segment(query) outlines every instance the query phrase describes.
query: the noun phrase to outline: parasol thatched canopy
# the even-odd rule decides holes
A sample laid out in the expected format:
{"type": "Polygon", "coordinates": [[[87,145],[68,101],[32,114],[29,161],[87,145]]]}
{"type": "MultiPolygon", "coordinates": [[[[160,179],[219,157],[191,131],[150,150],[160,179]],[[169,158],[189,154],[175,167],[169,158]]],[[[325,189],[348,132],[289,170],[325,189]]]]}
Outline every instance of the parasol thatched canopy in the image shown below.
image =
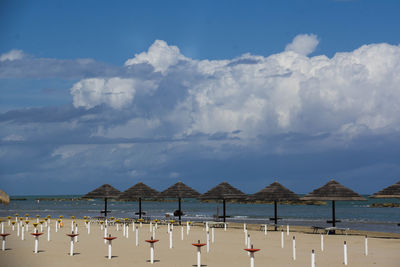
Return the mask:
{"type": "Polygon", "coordinates": [[[181,198],[196,198],[200,196],[200,193],[196,191],[190,187],[181,182],[178,182],[160,193],[159,196],[161,198],[178,198],[178,210],[173,214],[177,214],[179,218],[179,222],[181,225],[181,217],[183,214],[181,208],[181,198]]]}
{"type": "Polygon", "coordinates": [[[223,200],[223,216],[221,216],[221,217],[225,223],[226,220],[226,208],[226,204],[225,200],[230,200],[237,199],[235,200],[246,199],[247,195],[238,189],[226,182],[223,182],[218,185],[214,187],[199,197],[199,199],[207,200],[210,199],[219,199],[223,200]]]}
{"type": "Polygon", "coordinates": [[[196,198],[200,196],[200,193],[196,191],[190,187],[181,182],[178,182],[160,193],[158,197],[169,198],[196,198]]]}
{"type": "Polygon", "coordinates": [[[0,190],[0,203],[8,205],[6,204],[9,204],[10,200],[9,195],[4,192],[5,191],[0,190]]]}
{"type": "Polygon", "coordinates": [[[277,206],[277,202],[282,201],[288,201],[299,200],[299,196],[279,183],[275,182],[256,193],[250,196],[250,199],[254,200],[273,201],[274,203],[274,217],[269,219],[274,221],[275,225],[275,231],[277,228],[278,217],[277,206]]]}
{"type": "Polygon", "coordinates": [[[105,207],[104,211],[101,211],[102,214],[103,212],[106,218],[108,213],[110,212],[107,209],[107,199],[110,198],[117,198],[120,196],[121,192],[110,185],[109,184],[105,184],[101,186],[83,196],[83,198],[89,198],[87,199],[98,198],[104,198],[105,203],[105,207]]]}
{"type": "Polygon", "coordinates": [[[226,182],[222,182],[205,193],[200,196],[199,199],[243,199],[247,198],[247,195],[238,189],[226,182]]]}
{"type": "Polygon", "coordinates": [[[250,198],[255,200],[272,201],[278,201],[276,202],[282,201],[299,200],[299,196],[279,183],[275,182],[254,194],[250,196],[250,198]]]}
{"type": "Polygon", "coordinates": [[[141,200],[145,198],[153,198],[158,196],[159,192],[153,189],[141,182],[140,182],[124,191],[120,196],[119,199],[128,200],[138,200],[139,202],[139,211],[135,214],[138,214],[140,219],[145,214],[142,210],[141,200]]]}
{"type": "Polygon", "coordinates": [[[302,198],[305,200],[330,200],[337,201],[335,200],[342,201],[362,201],[367,200],[361,196],[357,193],[350,189],[344,186],[332,179],[322,187],[316,189],[302,198]]]}
{"type": "Polygon", "coordinates": [[[382,191],[377,192],[371,196],[369,197],[374,198],[400,198],[400,181],[396,183],[381,190],[382,191]]]}
{"type": "MultiPolygon", "coordinates": [[[[350,189],[344,186],[332,179],[322,187],[316,189],[302,198],[305,200],[332,200],[332,220],[326,223],[332,223],[332,226],[335,227],[337,222],[341,222],[338,220],[336,220],[335,213],[335,201],[365,201],[366,199],[350,189]]],[[[333,232],[334,234],[334,229],[333,232]]]]}

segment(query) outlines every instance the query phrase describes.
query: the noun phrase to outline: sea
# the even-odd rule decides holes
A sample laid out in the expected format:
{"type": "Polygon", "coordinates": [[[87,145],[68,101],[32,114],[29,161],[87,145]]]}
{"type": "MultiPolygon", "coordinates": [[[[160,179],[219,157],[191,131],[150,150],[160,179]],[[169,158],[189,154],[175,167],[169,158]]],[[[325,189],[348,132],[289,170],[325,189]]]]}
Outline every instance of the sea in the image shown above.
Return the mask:
{"type": "MultiPolygon", "coordinates": [[[[44,217],[49,215],[54,219],[61,215],[65,217],[75,216],[79,218],[86,216],[100,216],[100,211],[104,209],[104,201],[100,199],[87,200],[79,199],[81,195],[42,196],[12,196],[10,205],[0,205],[0,217],[14,216],[17,212],[21,217],[28,213],[31,218],[37,215],[44,217]]],[[[399,203],[399,199],[373,199],[364,196],[368,201],[336,201],[336,219],[341,220],[336,227],[340,227],[361,230],[395,233],[400,233],[400,208],[379,207],[372,207],[372,203],[399,203]]],[[[331,203],[327,201],[327,205],[290,205],[278,204],[278,215],[281,219],[278,224],[327,227],[331,226],[326,222],[331,219],[332,214],[331,203]]],[[[248,204],[226,203],[227,222],[241,222],[262,224],[271,223],[270,219],[274,216],[274,204],[248,204]]],[[[183,221],[202,221],[213,220],[215,215],[222,215],[222,203],[205,203],[192,199],[182,199],[183,221]]],[[[154,219],[173,219],[173,213],[178,207],[178,202],[171,200],[166,202],[148,201],[142,201],[142,211],[147,212],[145,216],[154,219]]],[[[111,212],[109,216],[120,218],[137,218],[135,214],[138,210],[138,202],[108,201],[108,208],[111,212]]]]}

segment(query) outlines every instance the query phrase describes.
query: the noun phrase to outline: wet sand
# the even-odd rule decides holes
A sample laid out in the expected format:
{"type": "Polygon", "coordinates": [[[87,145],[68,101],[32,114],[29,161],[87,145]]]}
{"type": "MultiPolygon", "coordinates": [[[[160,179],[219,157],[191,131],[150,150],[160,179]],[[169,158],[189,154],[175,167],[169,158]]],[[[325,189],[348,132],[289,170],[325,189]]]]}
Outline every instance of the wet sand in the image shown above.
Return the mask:
{"type": "MultiPolygon", "coordinates": [[[[6,233],[12,233],[7,239],[6,251],[0,251],[0,262],[2,267],[11,266],[52,267],[57,266],[149,266],[150,253],[149,244],[143,240],[150,238],[149,224],[144,224],[139,230],[139,246],[135,246],[135,232],[129,226],[129,238],[124,237],[122,229],[116,232],[116,226],[109,226],[108,232],[117,237],[113,242],[112,259],[107,258],[108,248],[103,239],[104,232],[100,230],[100,224],[92,224],[89,236],[83,220],[77,220],[79,236],[78,240],[75,244],[75,255],[69,257],[70,239],[66,234],[71,232],[71,220],[64,219],[64,227],[55,234],[55,219],[51,221],[51,241],[47,242],[47,230],[44,226],[44,234],[40,237],[38,254],[33,253],[34,247],[34,237],[26,232],[24,242],[17,235],[17,231],[12,231],[6,220],[4,224],[6,233]]],[[[312,234],[311,228],[291,226],[289,236],[284,232],[284,248],[281,248],[281,231],[268,231],[266,236],[259,225],[247,225],[248,231],[255,248],[261,249],[255,256],[255,266],[311,266],[311,249],[315,250],[316,266],[343,266],[343,242],[347,241],[348,251],[348,266],[399,266],[400,258],[400,234],[351,231],[349,235],[324,235],[324,252],[320,246],[320,234],[312,234]],[[369,256],[364,255],[364,234],[368,234],[369,256]],[[296,240],[296,261],[292,257],[292,241],[294,235],[296,240]]],[[[196,266],[196,248],[190,244],[198,241],[206,242],[206,232],[204,226],[192,226],[189,236],[186,232],[186,226],[184,226],[184,241],[181,240],[181,226],[174,226],[173,235],[173,248],[169,249],[169,238],[166,225],[159,225],[155,238],[161,240],[155,244],[155,261],[154,266],[164,267],[196,266]]],[[[210,243],[210,253],[206,252],[206,245],[202,249],[202,266],[231,266],[236,267],[250,266],[250,259],[245,250],[243,224],[234,224],[230,223],[226,232],[223,228],[215,228],[215,243],[210,243]]],[[[29,225],[29,233],[33,230],[32,224],[29,225]]]]}

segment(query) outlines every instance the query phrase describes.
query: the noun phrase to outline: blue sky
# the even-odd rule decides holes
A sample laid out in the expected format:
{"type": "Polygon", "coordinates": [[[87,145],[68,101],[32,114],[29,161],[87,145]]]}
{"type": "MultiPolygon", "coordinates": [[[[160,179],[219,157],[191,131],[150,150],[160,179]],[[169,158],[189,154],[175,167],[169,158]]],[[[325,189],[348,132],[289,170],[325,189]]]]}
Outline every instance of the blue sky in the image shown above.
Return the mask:
{"type": "Polygon", "coordinates": [[[333,178],[361,193],[371,193],[398,181],[400,169],[399,155],[400,47],[400,3],[396,1],[317,1],[125,1],[1,1],[0,10],[0,186],[11,194],[84,193],[106,182],[124,190],[140,180],[160,190],[180,180],[202,192],[226,180],[249,194],[277,180],[297,193],[306,193],[333,178]]]}

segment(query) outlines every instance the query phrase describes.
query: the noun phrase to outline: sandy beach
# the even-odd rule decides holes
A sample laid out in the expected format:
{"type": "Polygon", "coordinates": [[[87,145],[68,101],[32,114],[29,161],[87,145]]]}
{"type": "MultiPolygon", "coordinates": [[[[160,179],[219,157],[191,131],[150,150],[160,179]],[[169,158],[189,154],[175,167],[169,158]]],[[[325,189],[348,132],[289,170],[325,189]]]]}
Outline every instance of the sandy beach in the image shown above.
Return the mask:
{"type": "MultiPolygon", "coordinates": [[[[47,242],[47,230],[44,226],[44,234],[40,237],[38,254],[33,253],[34,247],[34,237],[26,232],[24,242],[17,235],[17,231],[12,231],[5,218],[5,232],[12,234],[7,237],[6,251],[0,251],[0,261],[2,267],[15,266],[61,266],[149,266],[150,253],[149,244],[143,240],[150,238],[149,224],[144,224],[139,230],[139,246],[135,246],[135,232],[129,226],[129,238],[124,237],[121,227],[118,232],[115,226],[110,226],[107,231],[113,236],[118,237],[113,242],[112,259],[107,258],[108,249],[103,239],[104,232],[100,230],[100,225],[95,223],[91,224],[91,233],[88,234],[83,220],[77,220],[79,236],[78,240],[75,244],[75,256],[69,256],[70,244],[70,239],[66,234],[71,232],[71,219],[64,219],[64,227],[55,233],[55,218],[51,223],[51,241],[47,242]]],[[[398,266],[400,259],[400,234],[395,234],[353,231],[348,235],[324,235],[324,251],[321,251],[320,234],[312,234],[309,228],[292,226],[289,235],[284,230],[284,248],[281,248],[281,232],[268,231],[267,235],[261,230],[259,225],[248,225],[248,232],[251,238],[251,244],[261,250],[255,254],[255,266],[311,266],[311,249],[315,250],[316,266],[343,266],[343,242],[347,241],[348,251],[348,266],[398,266]],[[368,240],[369,250],[368,256],[364,256],[364,249],[365,233],[369,236],[368,240]],[[292,241],[294,235],[296,240],[296,261],[292,257],[292,241]]],[[[173,248],[169,249],[169,238],[166,225],[159,225],[155,238],[160,240],[155,245],[155,266],[175,267],[196,265],[196,248],[191,244],[198,241],[206,243],[206,232],[204,226],[192,226],[189,235],[186,234],[186,226],[184,226],[184,240],[181,240],[181,226],[174,226],[173,235],[173,248]]],[[[223,228],[215,228],[215,243],[210,243],[210,252],[208,253],[205,245],[202,249],[202,266],[250,266],[250,259],[245,250],[246,246],[244,242],[243,224],[230,224],[226,232],[223,228]]],[[[29,233],[34,229],[30,222],[29,233]]]]}

